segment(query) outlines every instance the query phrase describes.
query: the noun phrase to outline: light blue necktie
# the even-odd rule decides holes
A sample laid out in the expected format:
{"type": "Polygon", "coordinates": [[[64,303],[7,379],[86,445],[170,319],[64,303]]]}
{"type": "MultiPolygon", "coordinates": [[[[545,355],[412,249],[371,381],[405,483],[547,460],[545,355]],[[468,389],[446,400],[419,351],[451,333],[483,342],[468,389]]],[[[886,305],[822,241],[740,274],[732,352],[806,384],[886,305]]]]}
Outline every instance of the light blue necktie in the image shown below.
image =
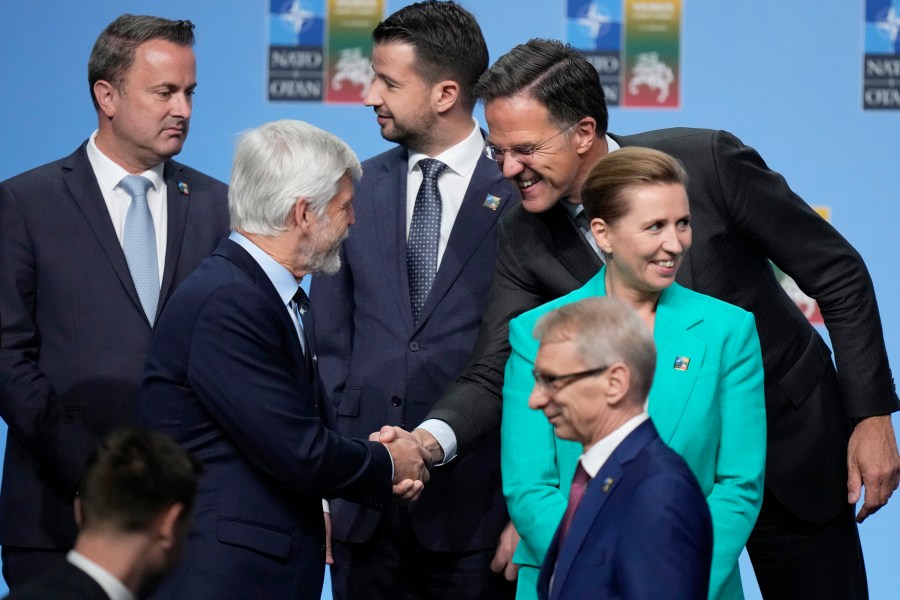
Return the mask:
{"type": "Polygon", "coordinates": [[[127,175],[120,183],[120,187],[131,195],[132,200],[127,213],[124,231],[123,249],[132,278],[144,311],[151,325],[154,324],[159,298],[160,285],[155,230],[147,199],[147,191],[152,185],[150,180],[141,176],[127,175]]]}
{"type": "Polygon", "coordinates": [[[426,158],[418,162],[423,174],[423,180],[417,193],[406,250],[412,314],[414,323],[418,323],[419,314],[431,289],[436,273],[441,220],[441,198],[437,183],[437,179],[447,165],[435,159],[426,158]]]}

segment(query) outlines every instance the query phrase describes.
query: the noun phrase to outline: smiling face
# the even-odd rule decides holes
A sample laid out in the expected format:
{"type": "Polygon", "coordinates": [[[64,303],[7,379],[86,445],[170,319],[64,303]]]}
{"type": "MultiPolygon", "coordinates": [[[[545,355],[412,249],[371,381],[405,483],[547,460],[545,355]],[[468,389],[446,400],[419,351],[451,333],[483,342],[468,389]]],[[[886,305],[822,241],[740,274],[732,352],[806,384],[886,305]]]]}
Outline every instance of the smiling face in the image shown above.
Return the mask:
{"type": "MultiPolygon", "coordinates": [[[[554,427],[555,433],[560,438],[587,444],[599,439],[608,430],[607,423],[610,417],[608,406],[604,401],[604,372],[590,377],[585,377],[566,385],[557,391],[549,390],[538,384],[534,386],[529,401],[529,407],[536,410],[542,410],[545,416],[554,427]]],[[[558,337],[554,339],[543,339],[534,363],[534,369],[547,375],[559,375],[586,370],[597,367],[597,365],[586,365],[583,361],[577,344],[570,339],[558,337]]]]}
{"type": "Polygon", "coordinates": [[[612,256],[607,260],[607,283],[611,294],[639,299],[649,296],[657,296],[674,282],[675,275],[692,243],[689,205],[684,187],[680,184],[648,184],[630,187],[624,191],[628,209],[624,216],[609,225],[599,218],[591,222],[592,230],[600,248],[612,256]]]}
{"type": "Polygon", "coordinates": [[[586,167],[584,157],[592,145],[594,132],[593,119],[585,119],[567,130],[550,122],[548,110],[538,101],[530,97],[520,95],[512,97],[495,99],[485,104],[485,116],[490,130],[488,144],[504,149],[535,151],[519,160],[507,155],[502,161],[501,168],[505,177],[517,186],[522,196],[524,208],[530,212],[537,213],[546,211],[563,197],[577,197],[586,167]]]}
{"type": "Polygon", "coordinates": [[[97,145],[104,153],[128,171],[134,173],[142,172],[177,154],[181,151],[188,133],[192,107],[192,99],[196,85],[196,63],[192,48],[163,40],[150,40],[136,47],[134,62],[124,74],[121,83],[98,81],[93,88],[101,111],[100,130],[97,137],[97,145]]]}
{"type": "Polygon", "coordinates": [[[419,151],[428,147],[431,134],[438,117],[432,107],[432,85],[423,79],[416,68],[416,51],[411,44],[396,42],[389,42],[375,45],[373,49],[372,65],[375,75],[373,82],[364,100],[364,104],[374,108],[383,138],[419,151]]]}

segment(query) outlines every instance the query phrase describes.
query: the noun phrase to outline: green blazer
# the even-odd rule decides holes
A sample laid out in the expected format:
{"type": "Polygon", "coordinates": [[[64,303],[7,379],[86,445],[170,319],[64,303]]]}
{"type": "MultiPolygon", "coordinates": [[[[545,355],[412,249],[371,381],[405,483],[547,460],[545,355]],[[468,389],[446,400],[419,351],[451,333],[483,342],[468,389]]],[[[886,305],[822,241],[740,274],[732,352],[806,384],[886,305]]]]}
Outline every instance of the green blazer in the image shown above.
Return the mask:
{"type": "MultiPolygon", "coordinates": [[[[761,505],[765,464],[766,432],[762,358],[754,318],[745,310],[674,284],[660,295],[653,334],[657,348],[657,365],[649,399],[649,413],[663,441],[684,457],[708,499],[713,524],[714,544],[709,598],[743,598],[737,560],[755,523],[761,505]],[[675,368],[676,358],[689,359],[686,370],[675,368]]],[[[605,267],[581,288],[519,316],[510,322],[511,355],[507,364],[503,392],[501,443],[503,486],[510,514],[521,538],[514,560],[522,566],[518,598],[537,598],[531,586],[566,507],[568,492],[582,447],[578,443],[558,439],[542,412],[528,409],[527,402],[534,383],[531,371],[539,344],[531,335],[537,320],[551,309],[586,298],[605,295],[605,267]]]]}

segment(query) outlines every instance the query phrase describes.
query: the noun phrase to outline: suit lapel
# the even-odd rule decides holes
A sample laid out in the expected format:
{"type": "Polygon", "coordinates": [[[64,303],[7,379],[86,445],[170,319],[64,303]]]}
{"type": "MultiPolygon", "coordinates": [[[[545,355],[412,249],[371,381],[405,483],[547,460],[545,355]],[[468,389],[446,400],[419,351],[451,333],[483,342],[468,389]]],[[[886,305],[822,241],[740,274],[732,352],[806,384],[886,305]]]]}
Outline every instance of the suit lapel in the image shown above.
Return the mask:
{"type": "Polygon", "coordinates": [[[179,188],[180,183],[187,184],[185,189],[190,190],[192,182],[183,180],[183,171],[181,167],[171,161],[166,161],[163,175],[167,190],[167,236],[165,260],[160,292],[159,310],[162,310],[164,303],[170,292],[181,250],[190,204],[189,192],[184,194],[179,188]]]}
{"type": "MultiPolygon", "coordinates": [[[[605,517],[601,514],[609,499],[613,497],[627,475],[628,464],[653,439],[655,431],[651,420],[646,420],[627,436],[613,452],[589,484],[581,503],[574,515],[569,533],[559,551],[553,589],[561,590],[579,552],[584,544],[593,523],[605,517]]],[[[592,543],[606,540],[592,539],[592,543]]]]}
{"type": "Polygon", "coordinates": [[[664,442],[670,443],[689,400],[698,375],[702,367],[706,350],[706,342],[689,332],[691,328],[703,320],[702,315],[689,300],[684,299],[684,289],[676,284],[664,290],[658,305],[654,329],[654,339],[657,346],[657,364],[649,407],[649,412],[664,442]]]}
{"type": "Polygon", "coordinates": [[[95,177],[85,150],[87,142],[63,162],[63,178],[75,202],[81,211],[125,290],[140,313],[146,318],[129,270],[122,247],[117,236],[101,191],[95,177]]]}
{"type": "MultiPolygon", "coordinates": [[[[282,301],[270,279],[252,256],[237,243],[229,239],[223,239],[213,254],[221,256],[232,262],[251,277],[266,297],[270,300],[273,312],[277,315],[278,320],[285,337],[288,341],[286,345],[290,361],[294,364],[301,379],[308,382],[311,388],[315,391],[316,387],[314,375],[308,369],[296,329],[285,305],[282,301]]],[[[315,394],[313,400],[314,404],[319,404],[315,394]]]]}
{"type": "Polygon", "coordinates": [[[371,184],[372,189],[381,190],[377,195],[379,203],[374,212],[378,239],[384,242],[377,244],[383,252],[383,263],[386,267],[388,280],[386,283],[395,296],[394,304],[399,313],[400,321],[406,324],[408,330],[412,331],[413,325],[409,294],[409,285],[406,258],[406,189],[408,174],[408,155],[406,150],[400,147],[381,165],[381,169],[373,172],[373,176],[378,178],[371,184]]]}
{"type": "Polygon", "coordinates": [[[545,226],[553,246],[556,250],[555,255],[563,266],[579,281],[583,283],[592,278],[603,265],[599,257],[584,237],[560,202],[557,203],[547,211],[536,216],[545,226]]]}
{"type": "Polygon", "coordinates": [[[419,328],[425,323],[428,317],[459,276],[470,258],[494,226],[505,204],[511,201],[509,191],[503,187],[505,179],[493,161],[482,155],[477,163],[459,211],[457,215],[434,282],[419,317],[419,328]],[[494,211],[483,204],[489,194],[501,198],[500,204],[494,211]]]}

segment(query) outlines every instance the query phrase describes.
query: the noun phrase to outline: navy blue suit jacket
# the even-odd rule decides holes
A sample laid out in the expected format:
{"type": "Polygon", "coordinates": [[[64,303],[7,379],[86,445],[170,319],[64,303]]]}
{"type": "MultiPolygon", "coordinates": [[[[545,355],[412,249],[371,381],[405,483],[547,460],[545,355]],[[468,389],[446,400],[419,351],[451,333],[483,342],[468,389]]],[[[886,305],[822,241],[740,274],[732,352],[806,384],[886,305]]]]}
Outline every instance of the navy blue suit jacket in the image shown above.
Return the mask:
{"type": "Polygon", "coordinates": [[[39,578],[33,579],[18,588],[8,596],[6,600],[109,600],[109,597],[101,586],[85,572],[78,567],[66,561],[64,564],[39,578]]]}
{"type": "Polygon", "coordinates": [[[342,495],[379,507],[391,499],[391,457],[380,443],[345,439],[329,427],[334,417],[314,374],[308,371],[294,324],[268,276],[245,250],[231,240],[223,240],[213,254],[182,284],[159,319],[150,350],[138,408],[141,424],[165,431],[202,461],[206,469],[199,486],[194,518],[182,563],[155,596],[161,598],[241,598],[320,599],[324,572],[324,531],[321,498],[342,495]]]}
{"type": "MultiPolygon", "coordinates": [[[[407,149],[398,147],[365,161],[363,177],[357,186],[354,205],[357,221],[342,249],[343,267],[334,277],[314,277],[311,287],[311,305],[315,319],[322,379],[337,410],[339,430],[346,435],[365,436],[387,424],[411,429],[419,425],[447,384],[464,368],[472,351],[494,271],[498,219],[518,202],[518,191],[503,178],[495,163],[483,156],[479,159],[457,216],[431,290],[416,326],[412,318],[406,260],[407,149]]],[[[436,551],[464,551],[494,547],[507,517],[500,486],[499,436],[497,431],[477,445],[471,454],[435,469],[420,499],[409,508],[414,531],[421,545],[436,551]]],[[[361,542],[370,539],[380,515],[355,504],[336,502],[331,505],[335,536],[342,541],[361,542]]]]}
{"type": "Polygon", "coordinates": [[[558,529],[541,569],[538,585],[539,598],[553,600],[570,598],[706,600],[708,592],[712,551],[712,526],[706,500],[695,478],[683,459],[663,443],[651,421],[647,420],[630,433],[615,450],[588,485],[582,501],[574,515],[569,533],[561,545],[558,529]]]}
{"type": "MultiPolygon", "coordinates": [[[[72,547],[77,533],[71,500],[91,450],[113,429],[134,422],[140,379],[152,330],[142,308],[99,187],[83,145],[70,156],[0,183],[0,313],[2,317],[2,346],[0,350],[0,414],[9,426],[0,497],[0,545],[65,549],[72,547]]],[[[179,283],[190,274],[228,232],[227,189],[224,184],[176,162],[166,160],[163,173],[167,188],[167,245],[159,306],[160,311],[179,283]],[[179,183],[186,184],[189,194],[179,191],[179,183]]]]}

